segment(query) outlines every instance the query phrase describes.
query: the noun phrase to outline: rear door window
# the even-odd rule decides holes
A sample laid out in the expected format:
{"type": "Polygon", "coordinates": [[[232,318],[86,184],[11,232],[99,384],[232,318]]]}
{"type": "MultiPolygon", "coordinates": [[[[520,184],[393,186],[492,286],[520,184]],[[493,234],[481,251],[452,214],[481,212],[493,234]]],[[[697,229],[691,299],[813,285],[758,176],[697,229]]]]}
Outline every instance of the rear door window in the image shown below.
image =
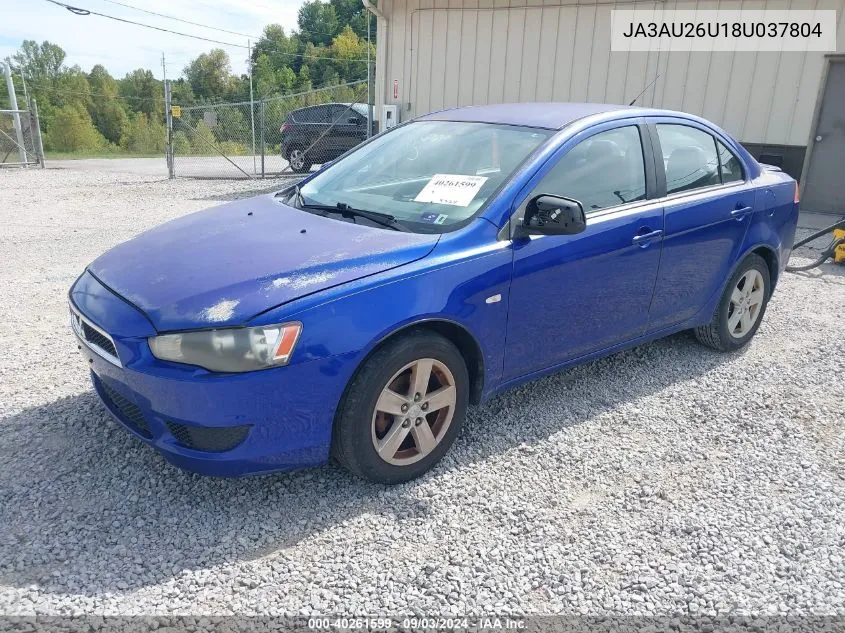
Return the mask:
{"type": "Polygon", "coordinates": [[[297,120],[302,123],[315,124],[325,124],[331,122],[328,106],[315,106],[300,110],[297,116],[297,120]]]}
{"type": "Polygon", "coordinates": [[[298,111],[294,113],[295,120],[300,123],[314,123],[318,122],[318,108],[312,108],[305,108],[298,111]]]}
{"type": "Polygon", "coordinates": [[[720,184],[719,161],[716,151],[715,137],[695,127],[677,124],[658,124],[656,126],[661,148],[666,177],[666,194],[689,191],[720,184]]]}

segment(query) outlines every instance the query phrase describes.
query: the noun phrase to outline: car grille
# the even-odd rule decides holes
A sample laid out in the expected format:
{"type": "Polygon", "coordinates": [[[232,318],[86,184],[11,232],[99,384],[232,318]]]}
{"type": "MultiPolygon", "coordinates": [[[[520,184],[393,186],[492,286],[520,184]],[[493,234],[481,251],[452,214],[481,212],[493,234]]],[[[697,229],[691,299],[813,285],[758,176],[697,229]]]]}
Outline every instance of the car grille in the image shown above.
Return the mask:
{"type": "Polygon", "coordinates": [[[87,346],[100,356],[111,363],[118,366],[122,366],[114,343],[110,336],[92,323],[87,318],[83,316],[71,305],[71,325],[77,336],[85,342],[87,346]]]}
{"type": "Polygon", "coordinates": [[[108,405],[119,414],[120,419],[128,426],[147,439],[151,439],[152,435],[142,412],[137,406],[101,380],[96,379],[100,388],[101,394],[108,405]]]}
{"type": "Polygon", "coordinates": [[[223,452],[233,449],[243,442],[249,430],[249,425],[216,428],[191,426],[168,421],[167,426],[171,433],[180,445],[190,449],[208,452],[223,452]]]}
{"type": "Polygon", "coordinates": [[[81,324],[85,340],[93,345],[98,347],[107,354],[116,358],[117,354],[116,350],[112,341],[83,321],[81,324]]]}

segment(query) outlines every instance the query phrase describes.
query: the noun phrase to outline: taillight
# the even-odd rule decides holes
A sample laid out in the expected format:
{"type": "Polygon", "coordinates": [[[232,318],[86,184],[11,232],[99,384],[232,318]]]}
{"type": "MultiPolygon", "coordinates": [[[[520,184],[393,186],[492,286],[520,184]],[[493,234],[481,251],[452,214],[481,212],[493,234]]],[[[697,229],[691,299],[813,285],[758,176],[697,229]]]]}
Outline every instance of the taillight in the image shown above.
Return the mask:
{"type": "Polygon", "coordinates": [[[280,128],[280,132],[283,133],[291,127],[290,124],[286,123],[280,128]]]}
{"type": "Polygon", "coordinates": [[[799,185],[797,181],[795,182],[794,199],[794,204],[798,204],[800,200],[800,196],[799,185]]]}

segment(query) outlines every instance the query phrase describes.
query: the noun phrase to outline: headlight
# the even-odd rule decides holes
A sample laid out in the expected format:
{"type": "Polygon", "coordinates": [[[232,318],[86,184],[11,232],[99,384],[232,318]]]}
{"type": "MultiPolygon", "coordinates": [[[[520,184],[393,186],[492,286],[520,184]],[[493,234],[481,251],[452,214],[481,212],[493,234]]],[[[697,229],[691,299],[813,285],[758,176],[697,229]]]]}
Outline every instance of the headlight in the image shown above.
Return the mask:
{"type": "Polygon", "coordinates": [[[158,359],[199,366],[218,372],[246,372],[284,365],[288,363],[302,329],[302,324],[296,322],[277,325],[166,334],[148,338],[153,355],[158,359]]]}

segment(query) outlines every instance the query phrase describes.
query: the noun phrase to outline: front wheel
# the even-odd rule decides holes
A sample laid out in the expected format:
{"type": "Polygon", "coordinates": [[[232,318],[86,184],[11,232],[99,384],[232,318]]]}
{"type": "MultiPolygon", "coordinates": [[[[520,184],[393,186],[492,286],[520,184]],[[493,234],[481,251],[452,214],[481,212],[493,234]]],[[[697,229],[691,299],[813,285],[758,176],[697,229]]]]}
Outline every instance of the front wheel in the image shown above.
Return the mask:
{"type": "Polygon", "coordinates": [[[396,484],[418,477],[437,463],[452,445],[464,420],[468,403],[469,380],[465,362],[456,347],[444,338],[426,331],[416,331],[386,345],[367,360],[350,383],[339,409],[335,424],[332,452],[336,460],[353,473],[377,483],[396,484]]]}
{"type": "Polygon", "coordinates": [[[696,338],[702,343],[720,351],[732,351],[747,344],[759,328],[771,294],[770,275],[767,263],[759,255],[751,254],[739,266],[728,282],[710,323],[695,329],[696,338]]]}

